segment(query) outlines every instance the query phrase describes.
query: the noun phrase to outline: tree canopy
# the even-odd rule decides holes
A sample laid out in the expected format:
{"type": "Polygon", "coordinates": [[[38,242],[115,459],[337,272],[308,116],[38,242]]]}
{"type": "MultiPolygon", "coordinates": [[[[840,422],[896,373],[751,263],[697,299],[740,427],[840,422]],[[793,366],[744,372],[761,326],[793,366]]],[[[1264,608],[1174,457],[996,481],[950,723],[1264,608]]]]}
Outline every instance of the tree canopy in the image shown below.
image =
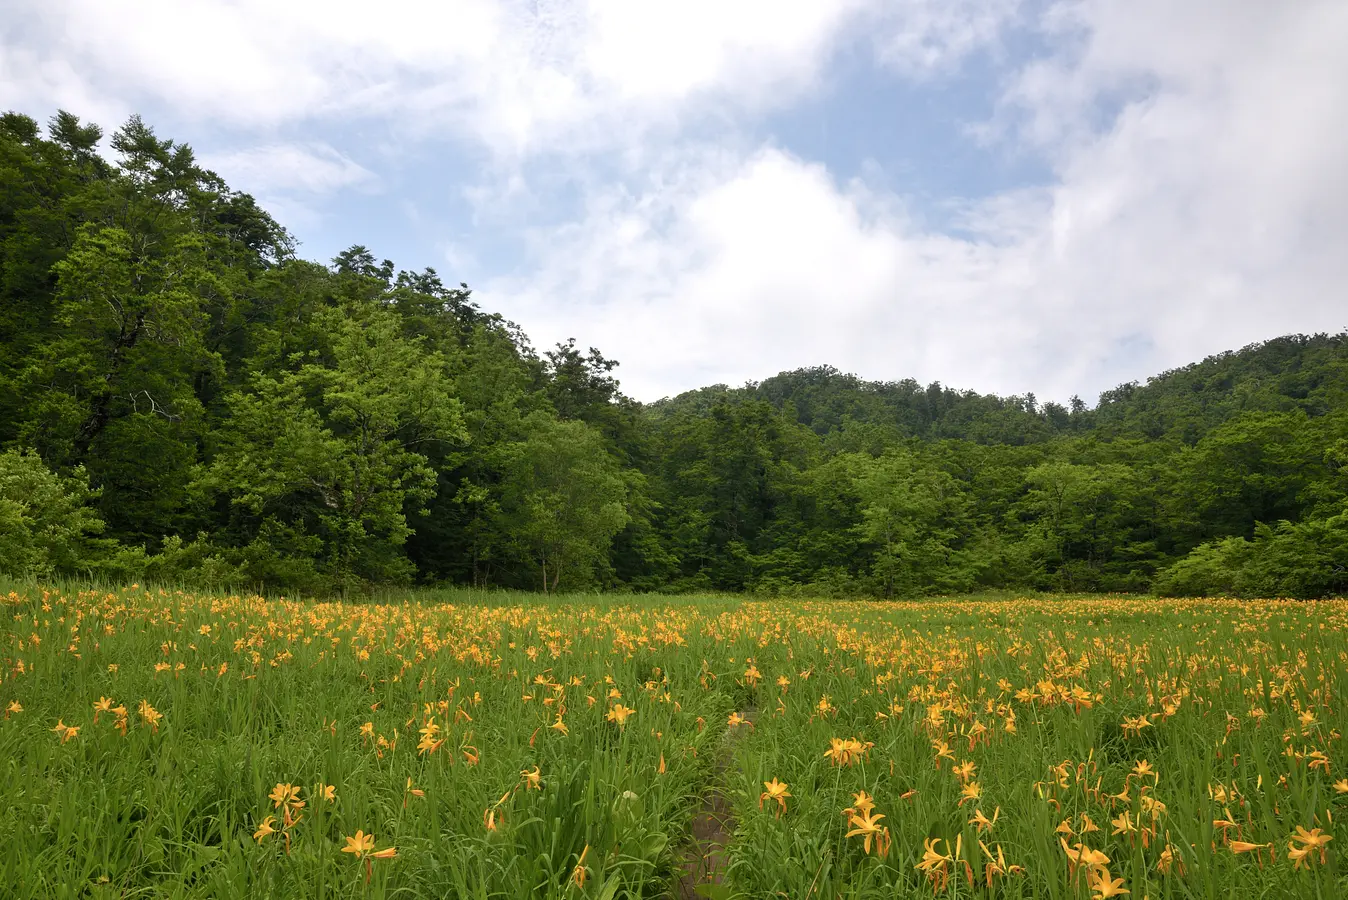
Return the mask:
{"type": "Polygon", "coordinates": [[[462,583],[541,590],[750,591],[774,594],[899,597],[977,589],[1115,591],[1313,597],[1348,593],[1348,333],[1281,336],[1105,392],[1094,407],[1074,396],[1066,405],[903,381],[874,383],[826,366],[783,373],[742,387],[712,386],[644,406],[621,393],[618,362],[571,340],[538,354],[518,326],[478,306],[466,284],[448,288],[435,270],[407,271],[355,245],[325,265],[297,258],[293,238],[254,201],[199,165],[189,146],[161,138],[136,116],[112,134],[102,156],[103,129],[62,111],[45,126],[13,111],[0,116],[0,571],[21,575],[98,573],[317,592],[409,583],[462,583]]]}

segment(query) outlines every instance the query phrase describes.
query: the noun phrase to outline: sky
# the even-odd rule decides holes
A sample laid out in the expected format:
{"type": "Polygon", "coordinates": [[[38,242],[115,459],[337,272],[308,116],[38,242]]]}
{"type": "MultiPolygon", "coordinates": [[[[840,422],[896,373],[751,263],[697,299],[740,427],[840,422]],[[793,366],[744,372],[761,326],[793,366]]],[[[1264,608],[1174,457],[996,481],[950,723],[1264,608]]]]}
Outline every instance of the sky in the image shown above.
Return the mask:
{"type": "Polygon", "coordinates": [[[44,120],[62,108],[112,130],[134,112],[260,202],[298,239],[301,256],[325,262],[357,242],[406,269],[435,268],[447,283],[468,282],[479,304],[520,324],[540,350],[571,337],[618,360],[623,392],[646,402],[717,382],[736,386],[794,368],[827,364],[872,380],[938,381],[956,388],[1093,403],[1100,391],[1276,335],[1348,329],[1348,4],[1340,0],[524,0],[381,0],[7,0],[0,24],[0,105],[44,120]]]}

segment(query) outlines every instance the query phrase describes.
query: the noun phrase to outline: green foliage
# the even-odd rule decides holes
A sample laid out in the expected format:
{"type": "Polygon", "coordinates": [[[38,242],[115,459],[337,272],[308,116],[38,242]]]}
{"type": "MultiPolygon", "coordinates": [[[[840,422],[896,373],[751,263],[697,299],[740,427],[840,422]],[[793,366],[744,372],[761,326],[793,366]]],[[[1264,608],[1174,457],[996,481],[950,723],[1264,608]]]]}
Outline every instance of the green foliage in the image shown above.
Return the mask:
{"type": "MultiPolygon", "coordinates": [[[[253,201],[198,164],[190,147],[162,138],[135,116],[111,135],[112,160],[98,153],[103,130],[62,111],[46,126],[13,111],[0,116],[0,448],[36,452],[87,514],[86,542],[68,551],[21,551],[9,568],[313,592],[367,589],[410,581],[549,590],[746,591],[769,595],[916,596],[980,589],[1318,595],[1343,591],[1341,523],[1348,497],[1348,334],[1281,337],[1105,392],[1096,407],[974,393],[917,381],[869,382],[826,366],[783,373],[739,388],[716,385],[644,406],[622,395],[615,361],[570,339],[538,355],[518,326],[478,307],[467,285],[448,287],[434,270],[405,271],[358,244],[324,265],[294,258],[294,240],[253,201]]],[[[27,534],[36,506],[7,509],[6,534],[27,534]]]]}
{"type": "Polygon", "coordinates": [[[197,486],[209,497],[224,496],[235,511],[235,529],[256,541],[265,523],[274,532],[319,538],[311,545],[318,569],[340,584],[407,580],[414,572],[399,549],[411,532],[404,512],[434,495],[436,475],[418,449],[424,443],[466,441],[458,400],[452,397],[444,358],[424,348],[420,339],[403,339],[394,313],[374,310],[365,321],[328,309],[317,316],[319,327],[331,336],[329,347],[299,357],[293,370],[254,375],[250,389],[229,394],[232,426],[197,486]]]}
{"type": "Polygon", "coordinates": [[[613,537],[629,521],[624,505],[628,488],[616,461],[605,452],[599,434],[579,421],[560,422],[540,416],[525,441],[517,445],[505,481],[502,502],[503,529],[513,536],[540,574],[539,586],[545,593],[561,586],[584,587],[592,583],[595,567],[601,563],[613,537]]]}
{"type": "Polygon", "coordinates": [[[104,523],[88,505],[92,496],[81,468],[66,478],[51,472],[35,452],[10,450],[0,454],[0,573],[12,576],[48,577],[57,572],[70,573],[88,569],[94,549],[93,539],[104,530],[104,523]]]}
{"type": "Polygon", "coordinates": [[[1201,545],[1161,573],[1156,580],[1157,591],[1173,596],[1287,597],[1312,598],[1342,596],[1348,592],[1348,512],[1326,519],[1301,523],[1281,522],[1275,526],[1261,525],[1256,527],[1253,540],[1231,537],[1201,545]]]}

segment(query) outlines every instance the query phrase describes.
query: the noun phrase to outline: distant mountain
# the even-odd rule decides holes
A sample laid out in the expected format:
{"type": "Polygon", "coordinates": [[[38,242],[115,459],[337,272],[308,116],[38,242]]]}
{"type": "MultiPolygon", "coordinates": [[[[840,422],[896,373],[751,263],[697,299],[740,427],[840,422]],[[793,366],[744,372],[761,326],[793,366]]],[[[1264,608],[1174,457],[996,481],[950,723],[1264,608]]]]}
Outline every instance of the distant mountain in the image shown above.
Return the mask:
{"type": "Polygon", "coordinates": [[[983,443],[1020,445],[1047,441],[1058,435],[1096,432],[1106,436],[1132,435],[1194,443],[1214,427],[1242,412],[1304,410],[1311,418],[1348,404],[1348,331],[1339,334],[1287,335],[1212,356],[1198,362],[1104,392],[1094,409],[1075,396],[1069,405],[1038,402],[1033,394],[1006,397],[957,389],[935,382],[924,387],[914,379],[887,382],[868,381],[830,366],[795,369],[737,388],[717,384],[648,405],[647,411],[655,417],[705,412],[718,402],[764,400],[779,410],[793,407],[796,420],[823,436],[853,422],[893,429],[902,436],[930,439],[957,438],[983,443]]]}

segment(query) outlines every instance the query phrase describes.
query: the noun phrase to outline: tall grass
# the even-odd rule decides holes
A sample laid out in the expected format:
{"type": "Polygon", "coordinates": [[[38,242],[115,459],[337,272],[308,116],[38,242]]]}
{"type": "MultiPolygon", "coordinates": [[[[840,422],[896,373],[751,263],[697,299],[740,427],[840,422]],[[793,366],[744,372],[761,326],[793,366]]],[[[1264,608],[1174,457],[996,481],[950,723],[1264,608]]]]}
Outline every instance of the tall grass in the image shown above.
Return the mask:
{"type": "Polygon", "coordinates": [[[1348,603],[1165,602],[1147,598],[942,600],[926,603],[751,601],[730,597],[553,597],[459,590],[382,595],[357,603],[193,593],[168,587],[0,584],[0,708],[0,745],[6,769],[0,793],[0,895],[20,897],[659,897],[672,890],[698,798],[713,787],[730,793],[737,823],[723,882],[700,889],[708,896],[865,897],[922,896],[1088,897],[1126,888],[1132,898],[1348,895],[1336,861],[1348,791],[1342,754],[1348,603]],[[1297,859],[1297,826],[1335,839],[1297,859]],[[760,796],[773,778],[789,786],[785,808],[760,796]],[[359,831],[375,839],[362,853],[343,852],[359,831]],[[858,818],[876,824],[868,853],[859,834],[858,818]],[[826,757],[835,740],[852,738],[857,750],[826,757]]]}

